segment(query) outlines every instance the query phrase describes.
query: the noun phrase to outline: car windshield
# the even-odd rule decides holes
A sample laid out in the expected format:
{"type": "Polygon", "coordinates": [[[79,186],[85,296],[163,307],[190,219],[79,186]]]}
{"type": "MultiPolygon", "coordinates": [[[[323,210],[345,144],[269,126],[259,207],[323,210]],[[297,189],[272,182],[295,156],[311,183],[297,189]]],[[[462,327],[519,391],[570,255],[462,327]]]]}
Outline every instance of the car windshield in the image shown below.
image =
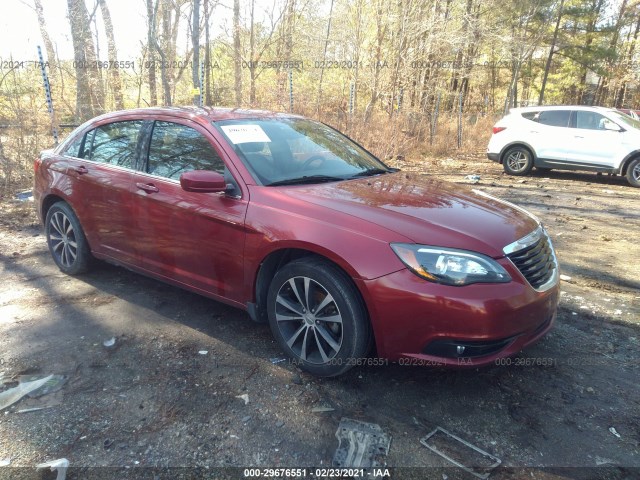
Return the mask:
{"type": "Polygon", "coordinates": [[[613,119],[618,122],[639,130],[640,130],[640,121],[639,121],[624,113],[612,111],[610,114],[613,119]]]}
{"type": "Polygon", "coordinates": [[[393,171],[378,159],[337,131],[321,123],[301,118],[278,118],[274,119],[257,119],[227,120],[213,123],[219,129],[257,180],[263,185],[275,186],[279,185],[330,182],[384,173],[393,171]]]}

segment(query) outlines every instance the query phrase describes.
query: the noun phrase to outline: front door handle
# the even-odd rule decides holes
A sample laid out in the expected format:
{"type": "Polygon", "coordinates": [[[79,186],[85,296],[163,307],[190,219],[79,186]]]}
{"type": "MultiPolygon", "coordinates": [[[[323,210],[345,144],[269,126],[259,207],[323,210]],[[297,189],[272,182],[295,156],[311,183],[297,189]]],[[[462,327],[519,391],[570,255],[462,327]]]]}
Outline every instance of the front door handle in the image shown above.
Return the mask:
{"type": "Polygon", "coordinates": [[[575,135],[574,138],[584,138],[584,136],[575,135]]]}
{"type": "Polygon", "coordinates": [[[142,183],[138,182],[140,183],[136,183],[136,187],[139,189],[143,190],[148,193],[152,193],[159,192],[159,189],[153,184],[149,183],[149,184],[142,183]]]}
{"type": "Polygon", "coordinates": [[[88,169],[83,165],[79,165],[81,166],[74,167],[73,170],[77,173],[81,175],[88,173],[88,169]]]}

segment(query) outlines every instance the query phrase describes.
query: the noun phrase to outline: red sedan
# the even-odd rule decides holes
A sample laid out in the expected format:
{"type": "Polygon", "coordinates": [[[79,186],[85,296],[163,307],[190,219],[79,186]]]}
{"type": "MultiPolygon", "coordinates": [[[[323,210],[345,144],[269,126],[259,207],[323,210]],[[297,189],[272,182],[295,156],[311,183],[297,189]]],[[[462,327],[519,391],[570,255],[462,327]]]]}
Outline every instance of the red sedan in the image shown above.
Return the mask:
{"type": "Polygon", "coordinates": [[[35,197],[52,257],[62,271],[73,275],[85,272],[97,257],[246,310],[254,321],[268,322],[281,348],[305,370],[321,376],[339,375],[362,361],[375,345],[378,356],[404,363],[482,366],[513,354],[542,337],[554,323],[559,294],[557,260],[550,240],[540,222],[525,210],[480,192],[390,168],[350,139],[324,124],[299,116],[257,111],[190,108],[154,108],[109,113],[81,125],[56,150],[44,152],[35,164],[35,197]]]}

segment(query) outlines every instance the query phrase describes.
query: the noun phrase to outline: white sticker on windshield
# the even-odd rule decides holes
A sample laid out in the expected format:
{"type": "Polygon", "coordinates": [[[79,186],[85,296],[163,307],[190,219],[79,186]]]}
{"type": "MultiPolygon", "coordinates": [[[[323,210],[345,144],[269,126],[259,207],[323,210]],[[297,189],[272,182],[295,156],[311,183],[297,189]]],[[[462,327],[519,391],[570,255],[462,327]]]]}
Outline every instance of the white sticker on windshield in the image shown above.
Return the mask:
{"type": "Polygon", "coordinates": [[[249,143],[256,142],[270,142],[270,139],[259,125],[250,125],[227,125],[221,126],[221,128],[233,144],[249,143]]]}

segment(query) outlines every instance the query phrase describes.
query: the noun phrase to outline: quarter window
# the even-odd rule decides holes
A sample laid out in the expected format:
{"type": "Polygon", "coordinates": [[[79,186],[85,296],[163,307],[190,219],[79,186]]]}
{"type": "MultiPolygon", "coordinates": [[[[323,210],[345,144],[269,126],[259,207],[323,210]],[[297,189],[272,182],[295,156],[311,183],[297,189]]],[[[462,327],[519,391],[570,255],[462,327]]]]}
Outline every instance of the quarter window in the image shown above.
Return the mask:
{"type": "Polygon", "coordinates": [[[182,173],[194,170],[208,170],[224,173],[224,163],[218,154],[205,137],[195,129],[184,125],[169,122],[155,121],[149,150],[148,173],[171,179],[178,179],[182,173]]]}
{"type": "Polygon", "coordinates": [[[129,168],[133,168],[135,164],[136,154],[139,134],[143,121],[127,121],[125,122],[117,122],[101,126],[88,133],[85,143],[85,154],[88,149],[89,151],[87,158],[93,161],[129,168]]]}

